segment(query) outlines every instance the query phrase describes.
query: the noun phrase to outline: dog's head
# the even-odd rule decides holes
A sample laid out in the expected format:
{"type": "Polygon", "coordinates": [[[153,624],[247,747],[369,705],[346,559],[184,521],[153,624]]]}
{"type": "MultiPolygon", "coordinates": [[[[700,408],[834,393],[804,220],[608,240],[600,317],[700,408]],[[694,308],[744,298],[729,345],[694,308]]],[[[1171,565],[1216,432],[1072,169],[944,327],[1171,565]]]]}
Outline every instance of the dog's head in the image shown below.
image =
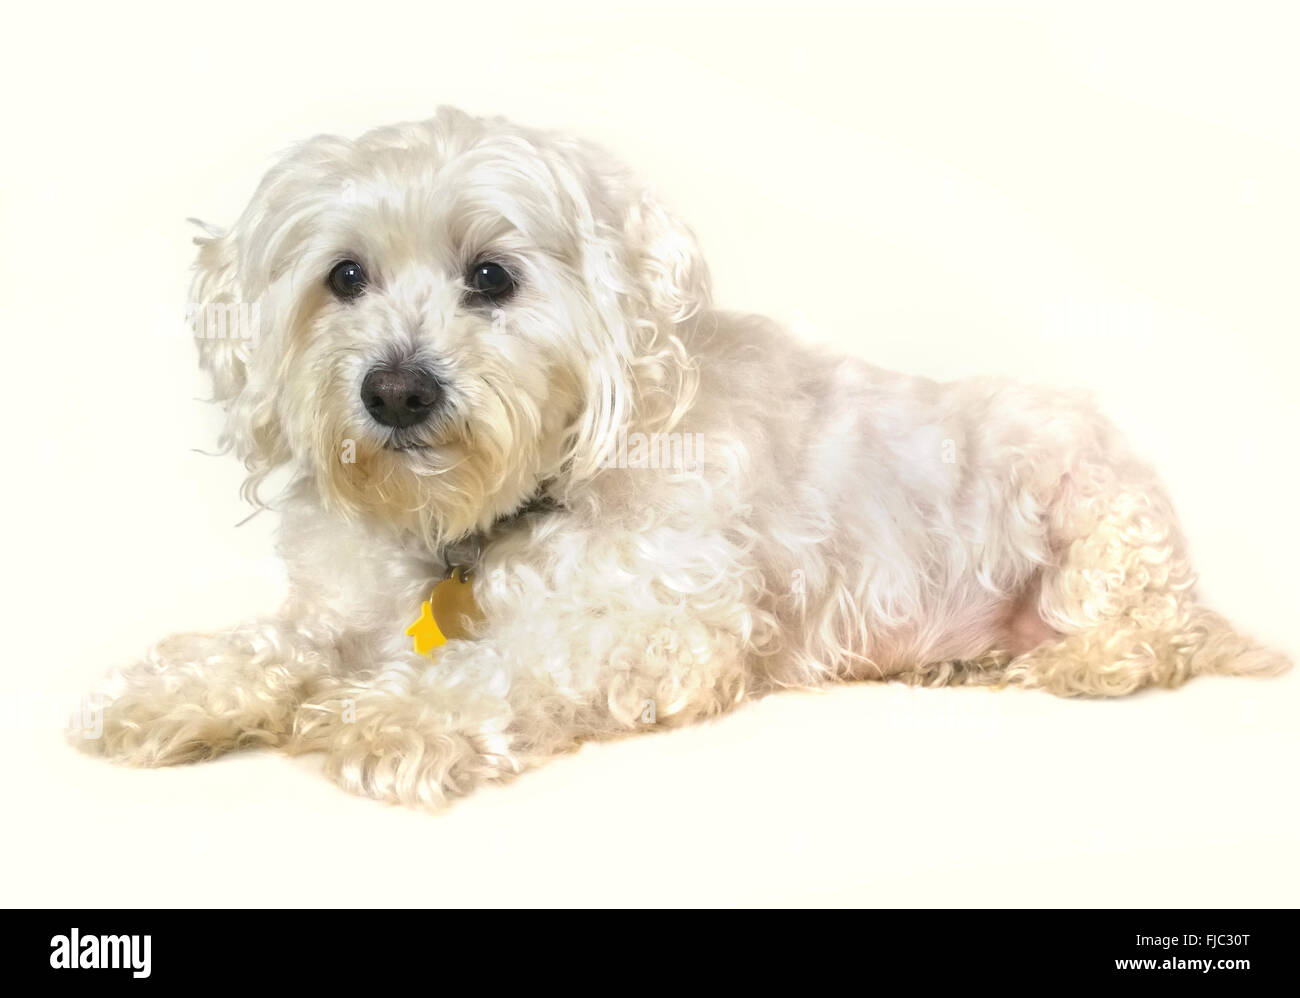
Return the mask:
{"type": "Polygon", "coordinates": [[[333,507],[417,530],[435,546],[485,526],[526,502],[546,480],[568,489],[594,475],[621,428],[635,422],[671,421],[689,393],[689,372],[673,329],[708,307],[707,273],[694,238],[621,169],[586,144],[444,109],[427,122],[378,129],[355,141],[322,136],[297,147],[266,175],[246,210],[231,230],[201,240],[193,304],[208,321],[197,330],[201,359],[228,411],[227,439],[249,466],[253,488],[270,469],[287,464],[333,507]],[[249,322],[212,324],[213,315],[236,310],[249,322]]]}

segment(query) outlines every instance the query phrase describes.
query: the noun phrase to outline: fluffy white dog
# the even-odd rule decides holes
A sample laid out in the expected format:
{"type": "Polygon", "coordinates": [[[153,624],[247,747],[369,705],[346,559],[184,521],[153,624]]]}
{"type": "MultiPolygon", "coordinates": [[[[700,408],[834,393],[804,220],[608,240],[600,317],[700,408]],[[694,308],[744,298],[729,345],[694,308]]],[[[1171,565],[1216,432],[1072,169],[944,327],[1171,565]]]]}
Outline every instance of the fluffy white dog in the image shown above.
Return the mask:
{"type": "Polygon", "coordinates": [[[985,379],[941,384],[811,350],[765,320],[712,308],[706,267],[692,234],[613,161],[581,142],[444,109],[430,121],[378,129],[355,141],[322,136],[300,146],[269,172],[235,226],[201,239],[194,298],[206,307],[256,304],[258,336],[200,336],[201,359],[228,411],[227,441],[250,468],[249,494],[272,469],[288,468],[281,541],[292,592],[280,615],[223,633],[172,637],[109,683],[100,752],[138,766],[184,762],[255,744],[326,753],[328,773],[349,791],[432,807],[591,738],[690,722],[776,688],[893,677],[919,683],[1017,683],[1064,695],[1116,695],[1205,673],[1273,674],[1288,665],[1196,602],[1192,570],[1169,502],[1155,478],[1086,400],[985,379]]]}

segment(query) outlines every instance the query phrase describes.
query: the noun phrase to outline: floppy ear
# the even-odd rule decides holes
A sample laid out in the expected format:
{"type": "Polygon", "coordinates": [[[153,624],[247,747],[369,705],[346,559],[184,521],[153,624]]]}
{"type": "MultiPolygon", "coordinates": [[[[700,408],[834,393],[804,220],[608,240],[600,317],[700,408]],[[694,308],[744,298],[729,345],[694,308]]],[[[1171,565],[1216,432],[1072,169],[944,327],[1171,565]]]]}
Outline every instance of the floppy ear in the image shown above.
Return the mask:
{"type": "Polygon", "coordinates": [[[593,348],[584,367],[584,410],[577,425],[570,456],[571,480],[577,481],[597,473],[616,446],[619,433],[632,425],[640,432],[670,432],[694,398],[699,379],[679,336],[682,325],[699,319],[710,307],[709,273],[695,235],[648,192],[634,186],[632,196],[615,195],[604,200],[604,218],[582,217],[587,238],[584,265],[591,300],[611,348],[593,348]]]}
{"type": "Polygon", "coordinates": [[[220,440],[222,448],[235,451],[250,472],[242,490],[245,498],[257,505],[263,505],[257,490],[261,481],[273,468],[289,459],[290,453],[281,434],[273,394],[266,386],[258,387],[250,375],[254,352],[268,331],[264,328],[263,297],[241,280],[241,255],[237,231],[225,232],[199,222],[207,235],[194,238],[199,249],[188,309],[190,325],[196,339],[201,367],[211,375],[214,400],[224,405],[227,421],[220,440]]]}
{"type": "Polygon", "coordinates": [[[649,192],[643,192],[632,203],[626,214],[624,233],[630,256],[629,265],[652,309],[671,325],[684,322],[709,308],[711,297],[709,272],[695,234],[682,222],[661,205],[649,192]]]}
{"type": "Polygon", "coordinates": [[[188,220],[203,228],[206,234],[195,238],[194,243],[199,247],[188,307],[188,318],[197,343],[201,368],[211,374],[215,400],[225,402],[234,398],[246,384],[249,353],[258,330],[246,321],[254,319],[252,303],[248,303],[240,291],[237,250],[234,236],[194,219],[188,220]]]}

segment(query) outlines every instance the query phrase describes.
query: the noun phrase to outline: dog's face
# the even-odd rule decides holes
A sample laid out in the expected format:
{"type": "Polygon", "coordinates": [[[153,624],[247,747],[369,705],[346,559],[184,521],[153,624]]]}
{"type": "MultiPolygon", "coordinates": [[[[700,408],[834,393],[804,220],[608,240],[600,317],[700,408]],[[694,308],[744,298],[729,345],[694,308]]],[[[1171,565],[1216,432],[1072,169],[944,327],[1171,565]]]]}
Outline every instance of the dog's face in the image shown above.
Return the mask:
{"type": "Polygon", "coordinates": [[[707,275],[692,235],[590,147],[445,110],[429,122],[382,129],[354,141],[325,137],[305,143],[270,172],[232,231],[201,242],[195,299],[200,308],[242,302],[257,319],[253,339],[199,338],[202,362],[213,374],[218,396],[229,400],[229,438],[258,478],[274,466],[288,463],[335,508],[416,529],[434,546],[485,526],[528,501],[543,481],[569,482],[593,473],[621,426],[675,404],[681,372],[673,326],[707,305],[707,275]]]}

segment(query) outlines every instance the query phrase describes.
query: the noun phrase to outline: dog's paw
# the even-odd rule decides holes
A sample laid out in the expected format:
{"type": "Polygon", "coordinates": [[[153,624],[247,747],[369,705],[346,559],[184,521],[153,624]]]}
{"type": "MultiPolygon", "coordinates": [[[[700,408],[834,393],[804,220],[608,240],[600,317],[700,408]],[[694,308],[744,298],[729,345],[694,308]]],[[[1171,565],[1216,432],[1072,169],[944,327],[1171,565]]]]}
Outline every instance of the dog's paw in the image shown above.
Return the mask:
{"type": "Polygon", "coordinates": [[[186,702],[164,685],[157,690],[134,688],[118,694],[95,698],[97,716],[93,726],[69,733],[69,740],[82,751],[127,765],[155,767],[205,760],[237,748],[261,744],[272,745],[281,739],[271,730],[245,727],[243,716],[234,711],[223,713],[202,702],[186,702]]]}
{"type": "Polygon", "coordinates": [[[73,741],[81,750],[129,765],[161,766],[207,759],[238,748],[281,744],[287,737],[307,677],[313,674],[314,665],[301,656],[294,657],[266,631],[251,628],[213,635],[177,635],[158,644],[145,659],[117,673],[89,702],[95,714],[94,722],[73,733],[73,741]]]}
{"type": "Polygon", "coordinates": [[[327,695],[315,697],[299,709],[292,746],[297,751],[326,751],[325,773],[343,788],[358,795],[394,803],[434,810],[444,807],[452,798],[465,795],[483,782],[515,775],[523,766],[511,750],[503,719],[487,715],[471,726],[423,693],[400,692],[373,686],[337,684],[327,695]]]}

